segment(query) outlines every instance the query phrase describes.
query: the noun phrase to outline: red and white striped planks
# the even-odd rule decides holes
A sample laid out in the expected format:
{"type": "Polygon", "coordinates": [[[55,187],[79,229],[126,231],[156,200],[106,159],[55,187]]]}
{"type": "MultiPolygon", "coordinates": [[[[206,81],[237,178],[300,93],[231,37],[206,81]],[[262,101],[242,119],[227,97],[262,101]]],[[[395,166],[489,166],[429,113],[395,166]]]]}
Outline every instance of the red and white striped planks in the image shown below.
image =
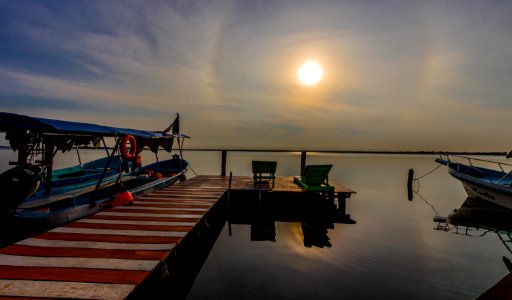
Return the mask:
{"type": "MultiPolygon", "coordinates": [[[[229,178],[218,176],[198,176],[191,179],[140,197],[134,201],[134,206],[122,206],[97,213],[88,217],[0,249],[0,299],[13,297],[38,299],[43,298],[125,299],[169,254],[180,241],[186,236],[217,201],[222,197],[229,185],[229,178]]],[[[303,192],[293,181],[293,177],[277,177],[273,191],[303,192]]],[[[237,176],[232,178],[231,188],[241,190],[254,188],[252,177],[247,176],[243,177],[237,176]]],[[[333,184],[339,192],[345,187],[333,184]]]]}
{"type": "Polygon", "coordinates": [[[128,296],[157,266],[199,221],[220,198],[227,188],[227,182],[224,178],[204,176],[199,176],[189,180],[140,197],[134,201],[134,206],[122,206],[107,210],[0,249],[0,298],[16,297],[35,298],[123,299],[128,296]]]}

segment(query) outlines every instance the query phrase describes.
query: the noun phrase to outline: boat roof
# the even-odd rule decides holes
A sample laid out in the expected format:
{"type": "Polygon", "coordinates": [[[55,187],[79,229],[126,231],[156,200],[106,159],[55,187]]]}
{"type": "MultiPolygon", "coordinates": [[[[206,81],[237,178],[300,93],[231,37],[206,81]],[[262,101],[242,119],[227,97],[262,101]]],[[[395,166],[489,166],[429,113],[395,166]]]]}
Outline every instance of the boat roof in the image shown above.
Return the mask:
{"type": "Polygon", "coordinates": [[[189,136],[182,134],[175,134],[141,130],[126,128],[121,128],[88,123],[76,122],[42,118],[28,116],[5,112],[0,112],[0,131],[7,132],[7,131],[28,130],[35,132],[59,134],[88,134],[108,136],[130,135],[143,138],[171,138],[175,137],[180,138],[189,138],[189,136]]]}

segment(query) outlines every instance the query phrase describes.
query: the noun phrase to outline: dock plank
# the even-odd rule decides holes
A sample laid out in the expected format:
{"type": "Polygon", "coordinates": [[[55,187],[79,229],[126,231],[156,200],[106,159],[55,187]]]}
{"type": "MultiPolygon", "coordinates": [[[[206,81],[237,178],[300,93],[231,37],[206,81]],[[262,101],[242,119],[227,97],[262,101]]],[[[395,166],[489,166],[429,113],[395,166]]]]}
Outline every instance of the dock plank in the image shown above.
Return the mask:
{"type": "MultiPolygon", "coordinates": [[[[156,260],[142,260],[124,259],[112,258],[68,257],[60,257],[15,255],[0,254],[0,258],[1,266],[52,267],[84,268],[97,269],[106,269],[129,270],[151,271],[155,265],[155,263],[160,262],[156,260]]],[[[4,276],[1,273],[0,276],[4,276]]]]}
{"type": "Polygon", "coordinates": [[[161,222],[192,222],[196,223],[201,219],[197,217],[184,217],[183,215],[178,217],[154,216],[153,215],[147,216],[141,216],[139,215],[135,216],[127,214],[113,215],[109,215],[104,214],[100,215],[89,216],[88,220],[89,219],[104,220],[114,220],[137,221],[161,222]]]}
{"type": "Polygon", "coordinates": [[[161,216],[159,217],[174,218],[192,218],[199,219],[204,215],[195,213],[193,214],[189,214],[181,212],[175,212],[171,213],[167,212],[163,212],[158,210],[148,211],[133,211],[129,210],[125,211],[117,210],[119,211],[113,211],[105,212],[101,215],[129,217],[156,217],[161,216]]]}
{"type": "Polygon", "coordinates": [[[172,237],[150,236],[126,236],[110,235],[88,234],[62,233],[54,232],[47,232],[36,236],[39,238],[49,240],[79,241],[101,242],[122,243],[139,243],[143,244],[146,243],[151,244],[178,243],[181,239],[181,237],[172,237]]]}
{"type": "Polygon", "coordinates": [[[153,251],[145,250],[123,249],[98,249],[69,247],[50,247],[14,244],[10,246],[0,249],[0,254],[6,254],[28,256],[51,257],[71,257],[94,258],[107,258],[129,259],[162,260],[167,255],[167,251],[153,251]]]}
{"type": "Polygon", "coordinates": [[[84,228],[62,227],[54,229],[50,232],[62,233],[83,234],[105,235],[126,236],[133,236],[156,237],[175,237],[179,238],[185,236],[185,233],[178,231],[163,231],[141,230],[132,230],[112,229],[90,228],[84,228]]]}
{"type": "Polygon", "coordinates": [[[98,219],[80,219],[82,220],[77,220],[76,223],[92,223],[115,224],[120,224],[143,225],[150,225],[173,226],[187,226],[192,227],[197,223],[191,222],[168,221],[144,221],[136,220],[138,221],[128,220],[120,220],[98,219]]]}
{"type": "Polygon", "coordinates": [[[61,247],[95,249],[103,249],[107,250],[109,249],[132,250],[148,250],[159,251],[161,250],[166,251],[171,250],[175,247],[175,243],[137,243],[115,242],[103,242],[87,241],[46,239],[34,238],[29,238],[16,243],[16,245],[33,246],[38,246],[50,248],[56,248],[61,247]]]}
{"type": "Polygon", "coordinates": [[[131,284],[93,283],[81,282],[38,281],[26,280],[8,280],[0,279],[0,296],[21,297],[48,298],[64,298],[87,299],[125,299],[137,285],[131,284]]]}
{"type": "Polygon", "coordinates": [[[194,226],[177,226],[173,225],[169,226],[161,225],[154,225],[132,224],[123,224],[101,223],[91,223],[75,222],[65,226],[68,228],[82,228],[105,229],[128,230],[156,231],[163,231],[170,232],[174,231],[187,232],[191,230],[194,226]]]}
{"type": "Polygon", "coordinates": [[[53,267],[43,267],[37,268],[22,266],[0,266],[0,271],[3,279],[31,280],[60,281],[76,281],[92,283],[134,284],[139,284],[147,276],[147,272],[143,271],[123,270],[88,269],[53,267]]]}

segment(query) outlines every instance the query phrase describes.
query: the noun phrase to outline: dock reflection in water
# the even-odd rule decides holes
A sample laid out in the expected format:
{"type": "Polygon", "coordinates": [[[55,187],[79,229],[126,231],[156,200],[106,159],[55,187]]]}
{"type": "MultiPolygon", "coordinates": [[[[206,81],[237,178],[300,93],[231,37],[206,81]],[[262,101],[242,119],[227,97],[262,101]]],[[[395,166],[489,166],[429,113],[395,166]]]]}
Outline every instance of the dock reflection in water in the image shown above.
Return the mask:
{"type": "Polygon", "coordinates": [[[350,215],[346,215],[344,211],[339,211],[337,206],[333,198],[319,193],[306,193],[289,197],[276,193],[236,191],[232,191],[228,205],[228,214],[227,219],[230,237],[232,233],[232,224],[241,224],[250,225],[250,235],[251,241],[276,241],[276,222],[287,222],[300,223],[303,237],[304,246],[309,247],[315,246],[320,248],[332,246],[328,234],[328,229],[334,229],[334,223],[345,223],[352,224],[356,223],[354,220],[350,219],[350,215]]]}

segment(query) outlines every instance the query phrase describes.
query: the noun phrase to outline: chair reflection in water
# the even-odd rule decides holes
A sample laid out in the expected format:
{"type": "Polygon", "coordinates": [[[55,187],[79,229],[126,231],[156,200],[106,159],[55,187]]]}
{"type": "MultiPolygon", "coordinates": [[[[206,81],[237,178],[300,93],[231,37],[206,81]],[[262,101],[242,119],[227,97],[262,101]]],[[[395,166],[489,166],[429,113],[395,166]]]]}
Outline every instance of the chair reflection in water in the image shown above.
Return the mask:
{"type": "Polygon", "coordinates": [[[271,241],[276,242],[276,230],[275,221],[272,219],[264,219],[262,220],[258,220],[254,221],[251,225],[251,241],[271,241]]]}
{"type": "Polygon", "coordinates": [[[227,209],[227,217],[229,234],[231,235],[232,229],[231,224],[250,225],[250,237],[251,241],[265,241],[276,242],[279,229],[279,223],[296,223],[300,224],[299,231],[302,231],[304,247],[331,247],[328,235],[328,229],[333,229],[336,218],[336,206],[328,199],[324,197],[319,192],[311,193],[298,193],[290,198],[290,195],[272,191],[259,193],[260,191],[255,190],[233,191],[227,209]]]}
{"type": "MultiPolygon", "coordinates": [[[[302,176],[298,177],[294,177],[294,182],[303,187],[306,191],[315,192],[319,192],[326,197],[334,198],[334,187],[329,184],[329,180],[328,178],[332,165],[306,165],[302,176]]],[[[315,246],[320,247],[331,247],[331,244],[327,235],[327,228],[333,228],[333,226],[322,222],[323,216],[321,214],[315,216],[308,222],[301,222],[301,226],[304,237],[304,245],[307,247],[315,246]]]]}
{"type": "Polygon", "coordinates": [[[254,185],[260,185],[268,181],[272,181],[272,189],[274,186],[275,176],[277,165],[277,161],[252,161],[252,169],[253,175],[254,185]]]}

